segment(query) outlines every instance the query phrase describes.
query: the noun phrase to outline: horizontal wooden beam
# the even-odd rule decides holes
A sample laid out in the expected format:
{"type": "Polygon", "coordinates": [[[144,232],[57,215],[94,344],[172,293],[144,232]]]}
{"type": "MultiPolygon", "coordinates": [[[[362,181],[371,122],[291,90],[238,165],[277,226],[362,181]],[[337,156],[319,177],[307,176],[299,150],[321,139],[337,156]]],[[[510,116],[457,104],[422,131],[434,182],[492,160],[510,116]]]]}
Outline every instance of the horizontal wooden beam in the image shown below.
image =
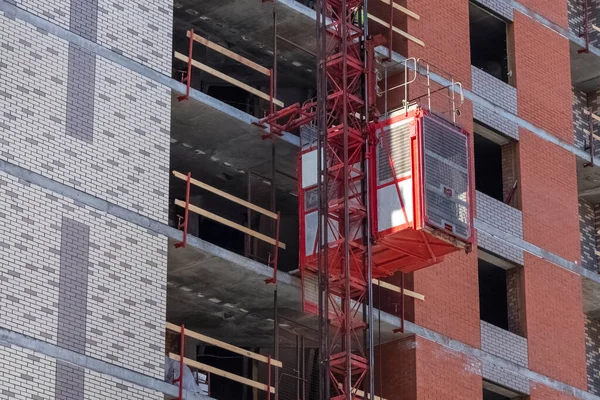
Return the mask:
{"type": "MultiPolygon", "coordinates": [[[[204,335],[188,329],[185,329],[185,335],[205,343],[207,343],[221,348],[253,359],[264,363],[268,363],[268,357],[238,347],[204,335]]],[[[166,322],[166,328],[175,332],[180,333],[181,327],[172,323],[166,322]]],[[[282,362],[271,358],[271,365],[281,368],[282,366],[282,362]]]]}
{"type": "MultiPolygon", "coordinates": [[[[205,38],[194,33],[193,39],[197,42],[202,44],[209,48],[218,52],[247,66],[265,75],[270,76],[272,71],[252,61],[217,44],[212,42],[205,38]]],[[[190,31],[187,32],[187,37],[190,37],[190,31]]]]}
{"type": "MultiPolygon", "coordinates": [[[[599,136],[594,133],[593,135],[592,133],[592,135],[595,140],[600,141],[600,136],[599,136]]],[[[590,131],[586,129],[583,129],[583,132],[588,135],[590,134],[590,131]]]]}
{"type": "MultiPolygon", "coordinates": [[[[423,47],[425,46],[425,43],[419,39],[403,31],[398,28],[392,26],[392,30],[396,33],[397,33],[406,38],[423,47]]],[[[390,28],[390,24],[376,17],[371,14],[368,14],[368,18],[374,21],[375,22],[380,24],[389,29],[390,28]]]]}
{"type": "MultiPolygon", "coordinates": [[[[273,245],[276,245],[276,240],[268,236],[255,231],[217,215],[199,207],[189,204],[188,209],[193,212],[197,214],[205,217],[245,233],[258,239],[266,242],[273,245]]],[[[175,199],[175,204],[181,207],[186,208],[186,203],[181,200],[175,199]]],[[[286,244],[280,241],[278,246],[283,249],[286,249],[286,244]]]]}
{"type": "MultiPolygon", "coordinates": [[[[399,287],[395,285],[376,279],[372,279],[372,283],[386,289],[391,290],[398,293],[402,293],[402,289],[399,287]]],[[[407,289],[404,289],[404,295],[415,298],[416,299],[424,301],[425,300],[425,296],[421,294],[411,291],[407,289]]]]}
{"type": "Polygon", "coordinates": [[[589,115],[591,114],[593,119],[597,120],[595,121],[600,121],[600,116],[596,115],[597,114],[591,113],[588,109],[584,109],[584,113],[585,115],[589,115]]]}
{"type": "MultiPolygon", "coordinates": [[[[365,392],[359,389],[356,390],[351,393],[355,396],[365,398],[365,392]]],[[[376,395],[373,396],[374,400],[387,400],[384,398],[380,397],[376,395]]],[[[341,383],[340,384],[339,382],[338,386],[341,390],[343,386],[341,383]]],[[[371,399],[370,394],[368,394],[366,395],[367,399],[371,399]]]]}
{"type": "MultiPolygon", "coordinates": [[[[239,198],[216,188],[209,185],[193,178],[189,181],[194,185],[218,195],[243,206],[263,214],[271,218],[276,220],[279,216],[277,214],[254,204],[239,198]]],[[[173,171],[174,176],[187,182],[187,175],[181,173],[177,171],[173,171]]]]}
{"type": "MultiPolygon", "coordinates": [[[[198,369],[202,371],[217,375],[234,381],[240,383],[253,387],[260,390],[266,391],[270,391],[271,393],[275,393],[275,388],[259,382],[234,374],[199,362],[193,360],[185,357],[183,360],[185,364],[198,369]]],[[[180,361],[180,356],[173,353],[169,353],[170,358],[176,361],[180,361]]]]}
{"type": "Polygon", "coordinates": [[[398,10],[411,17],[417,20],[421,20],[419,15],[400,5],[396,3],[391,0],[381,0],[384,3],[389,5],[391,1],[393,2],[393,7],[398,10]]]}
{"type": "MultiPolygon", "coordinates": [[[[257,96],[265,100],[269,101],[271,100],[270,95],[256,89],[238,80],[216,70],[204,64],[192,59],[191,62],[193,66],[216,77],[225,81],[244,90],[257,96]]],[[[189,58],[181,53],[175,52],[174,54],[175,58],[185,62],[189,62],[189,58]]],[[[281,107],[284,107],[284,103],[280,100],[274,99],[273,103],[281,107]]]]}

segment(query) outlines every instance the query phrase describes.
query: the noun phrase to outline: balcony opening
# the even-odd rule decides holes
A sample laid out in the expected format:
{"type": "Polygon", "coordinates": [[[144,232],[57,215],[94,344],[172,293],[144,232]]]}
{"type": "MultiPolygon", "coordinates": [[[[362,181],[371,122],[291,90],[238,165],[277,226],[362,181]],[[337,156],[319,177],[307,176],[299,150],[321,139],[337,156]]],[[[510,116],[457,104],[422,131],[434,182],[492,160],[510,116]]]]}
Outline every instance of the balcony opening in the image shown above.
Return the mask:
{"type": "Polygon", "coordinates": [[[517,142],[480,123],[475,122],[474,135],[475,185],[477,190],[497,200],[520,209],[520,196],[517,142]]]}
{"type": "Polygon", "coordinates": [[[498,385],[484,379],[483,384],[483,400],[525,400],[529,398],[528,396],[522,394],[498,385]]]}
{"type": "Polygon", "coordinates": [[[509,27],[507,21],[498,15],[470,1],[469,6],[470,40],[471,54],[471,64],[500,80],[506,83],[512,84],[512,70],[509,66],[511,63],[509,59],[509,27]]]}
{"type": "Polygon", "coordinates": [[[524,296],[522,284],[522,268],[489,253],[479,250],[478,268],[479,280],[480,319],[493,325],[521,336],[525,336],[524,323],[524,296]]]}

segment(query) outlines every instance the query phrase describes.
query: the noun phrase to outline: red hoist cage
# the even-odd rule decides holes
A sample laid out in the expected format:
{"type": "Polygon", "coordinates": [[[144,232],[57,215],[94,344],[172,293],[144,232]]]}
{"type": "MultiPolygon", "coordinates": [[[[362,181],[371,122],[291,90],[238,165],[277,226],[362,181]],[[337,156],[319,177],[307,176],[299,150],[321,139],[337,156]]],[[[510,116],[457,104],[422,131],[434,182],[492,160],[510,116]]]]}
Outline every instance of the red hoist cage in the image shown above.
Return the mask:
{"type": "MultiPolygon", "coordinates": [[[[404,108],[396,112],[386,113],[385,118],[370,118],[369,113],[375,114],[375,40],[368,37],[361,23],[367,14],[364,0],[320,0],[317,5],[318,41],[318,98],[303,105],[291,106],[262,120],[276,130],[290,129],[317,118],[317,139],[302,148],[299,159],[300,266],[303,283],[303,302],[306,310],[318,313],[321,319],[321,399],[352,399],[366,397],[360,387],[367,387],[371,399],[374,394],[373,363],[373,325],[372,279],[410,272],[441,262],[444,256],[459,250],[470,251],[473,238],[473,215],[470,136],[455,125],[421,107],[410,107],[406,86],[404,108]],[[318,288],[316,298],[307,287],[316,281],[318,288]]],[[[454,92],[457,82],[445,88],[451,93],[453,120],[455,119],[454,92]]],[[[427,71],[428,105],[431,96],[427,71]]],[[[408,71],[408,61],[403,67],[408,71]]]]}

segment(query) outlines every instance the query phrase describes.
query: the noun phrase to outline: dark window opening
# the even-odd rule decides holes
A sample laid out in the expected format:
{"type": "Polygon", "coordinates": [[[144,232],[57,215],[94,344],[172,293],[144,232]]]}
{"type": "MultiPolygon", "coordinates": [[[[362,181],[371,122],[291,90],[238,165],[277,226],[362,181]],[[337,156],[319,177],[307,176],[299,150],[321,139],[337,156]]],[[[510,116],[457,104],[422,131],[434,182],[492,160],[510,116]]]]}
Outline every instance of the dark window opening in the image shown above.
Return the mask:
{"type": "Polygon", "coordinates": [[[483,400],[510,400],[510,398],[494,392],[486,389],[483,389],[483,400]]]}
{"type": "Polygon", "coordinates": [[[245,90],[234,86],[230,86],[210,85],[207,90],[207,94],[212,97],[249,114],[253,114],[254,103],[251,101],[250,96],[245,90]]]}
{"type": "Polygon", "coordinates": [[[490,381],[483,379],[483,400],[525,400],[529,397],[523,394],[494,383],[490,381]]]}
{"type": "Polygon", "coordinates": [[[503,196],[502,158],[502,150],[500,145],[476,133],[474,136],[475,162],[475,185],[477,190],[499,201],[504,201],[503,196]]]}
{"type": "Polygon", "coordinates": [[[480,319],[506,330],[508,330],[508,309],[507,296],[506,271],[502,268],[496,266],[479,258],[478,262],[479,282],[480,310],[480,319]]]}
{"type": "Polygon", "coordinates": [[[481,123],[475,121],[474,148],[475,180],[476,190],[513,207],[520,208],[520,189],[518,159],[518,143],[481,123]]]}
{"type": "Polygon", "coordinates": [[[499,17],[481,7],[470,2],[469,7],[470,30],[471,62],[472,65],[507,83],[509,82],[509,71],[507,35],[507,22],[499,17]]]}
{"type": "Polygon", "coordinates": [[[493,325],[521,336],[525,336],[524,327],[524,316],[522,280],[522,268],[514,265],[507,261],[481,250],[478,262],[479,295],[480,303],[480,319],[493,325]]]}

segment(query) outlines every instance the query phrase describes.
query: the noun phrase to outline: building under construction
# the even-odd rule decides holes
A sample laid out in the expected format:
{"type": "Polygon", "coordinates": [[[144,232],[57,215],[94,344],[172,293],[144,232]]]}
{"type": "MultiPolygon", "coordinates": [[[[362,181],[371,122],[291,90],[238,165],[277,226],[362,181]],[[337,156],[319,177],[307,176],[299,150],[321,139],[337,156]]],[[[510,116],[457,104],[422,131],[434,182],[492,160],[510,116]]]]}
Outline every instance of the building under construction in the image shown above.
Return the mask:
{"type": "Polygon", "coordinates": [[[148,399],[335,400],[370,399],[407,400],[600,399],[600,3],[596,0],[231,0],[0,0],[0,399],[148,399]]]}

